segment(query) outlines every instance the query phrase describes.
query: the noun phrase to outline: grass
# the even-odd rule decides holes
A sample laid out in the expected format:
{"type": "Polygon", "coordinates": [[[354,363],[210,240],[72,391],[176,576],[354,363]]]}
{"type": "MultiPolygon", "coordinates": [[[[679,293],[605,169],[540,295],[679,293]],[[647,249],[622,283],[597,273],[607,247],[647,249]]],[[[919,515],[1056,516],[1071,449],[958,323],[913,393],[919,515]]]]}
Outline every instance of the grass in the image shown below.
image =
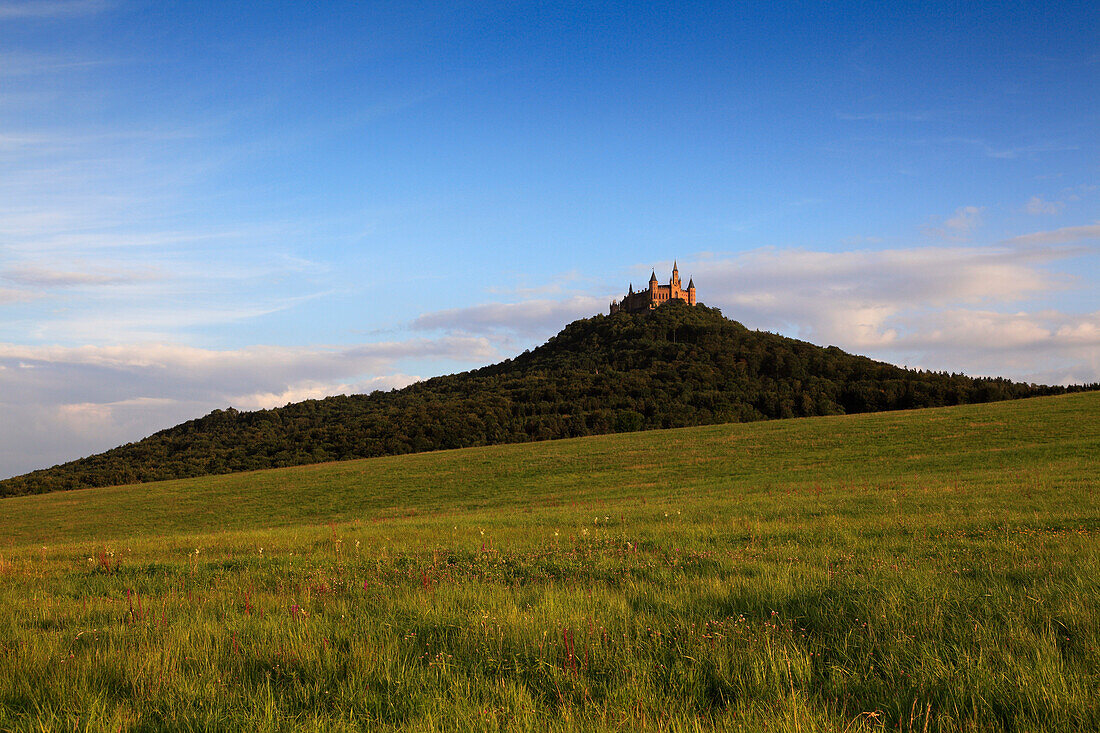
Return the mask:
{"type": "Polygon", "coordinates": [[[1100,729],[1100,393],[934,410],[718,426],[444,452],[0,500],[0,730],[456,730],[1066,730],[1100,729]]]}

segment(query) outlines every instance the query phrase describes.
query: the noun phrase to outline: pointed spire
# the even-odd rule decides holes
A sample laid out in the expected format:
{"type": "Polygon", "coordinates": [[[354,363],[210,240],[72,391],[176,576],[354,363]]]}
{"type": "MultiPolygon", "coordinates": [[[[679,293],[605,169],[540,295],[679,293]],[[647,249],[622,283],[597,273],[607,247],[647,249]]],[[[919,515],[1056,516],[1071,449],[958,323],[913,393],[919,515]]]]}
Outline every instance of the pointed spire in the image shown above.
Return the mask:
{"type": "Polygon", "coordinates": [[[693,279],[689,278],[688,289],[694,289],[695,287],[693,283],[693,279]]]}
{"type": "Polygon", "coordinates": [[[675,259],[674,262],[673,272],[677,272],[678,270],[678,269],[676,261],[675,259]]]}
{"type": "Polygon", "coordinates": [[[655,274],[655,270],[654,269],[651,273],[651,277],[649,282],[654,283],[652,282],[657,282],[657,279],[655,274]]]}

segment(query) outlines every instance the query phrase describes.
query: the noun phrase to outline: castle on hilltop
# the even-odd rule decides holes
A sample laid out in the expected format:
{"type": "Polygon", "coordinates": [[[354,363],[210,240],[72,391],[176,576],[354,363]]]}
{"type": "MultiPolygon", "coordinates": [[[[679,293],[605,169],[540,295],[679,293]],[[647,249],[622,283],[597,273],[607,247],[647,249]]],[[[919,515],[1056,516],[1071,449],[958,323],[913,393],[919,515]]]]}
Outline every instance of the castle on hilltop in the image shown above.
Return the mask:
{"type": "Polygon", "coordinates": [[[696,288],[690,278],[686,289],[682,288],[677,266],[675,261],[669,285],[659,285],[654,269],[650,279],[648,290],[634,292],[631,284],[627,295],[620,301],[611,301],[609,314],[613,315],[621,311],[632,313],[653,309],[671,300],[681,300],[691,306],[696,305],[696,288]]]}

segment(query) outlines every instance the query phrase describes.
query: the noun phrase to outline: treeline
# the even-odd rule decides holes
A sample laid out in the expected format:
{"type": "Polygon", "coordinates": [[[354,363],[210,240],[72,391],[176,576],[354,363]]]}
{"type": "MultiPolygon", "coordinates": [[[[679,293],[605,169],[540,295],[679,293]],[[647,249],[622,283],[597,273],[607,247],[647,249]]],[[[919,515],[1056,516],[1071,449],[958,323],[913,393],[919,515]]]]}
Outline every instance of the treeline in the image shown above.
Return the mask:
{"type": "Polygon", "coordinates": [[[952,405],[1056,394],[1077,389],[1023,384],[1004,379],[975,379],[963,375],[909,370],[770,333],[751,331],[704,306],[690,307],[674,301],[649,313],[594,317],[574,322],[540,348],[483,369],[430,379],[396,391],[312,400],[257,412],[221,410],[103,453],[0,482],[0,496],[36,493],[444,449],[716,423],[952,405]]]}

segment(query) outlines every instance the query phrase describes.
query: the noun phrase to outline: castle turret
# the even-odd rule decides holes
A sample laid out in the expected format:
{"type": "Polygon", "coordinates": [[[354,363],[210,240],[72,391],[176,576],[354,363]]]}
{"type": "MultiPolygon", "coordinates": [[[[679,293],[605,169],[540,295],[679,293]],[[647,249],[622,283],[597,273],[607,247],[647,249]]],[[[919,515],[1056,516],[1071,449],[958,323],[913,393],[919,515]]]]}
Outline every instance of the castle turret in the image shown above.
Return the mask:
{"type": "Polygon", "coordinates": [[[675,293],[681,289],[681,282],[676,261],[674,259],[674,264],[670,284],[672,292],[675,293]]]}
{"type": "Polygon", "coordinates": [[[693,282],[693,278],[689,278],[689,281],[687,289],[688,301],[687,299],[688,304],[692,306],[696,305],[696,289],[693,282]]]}

